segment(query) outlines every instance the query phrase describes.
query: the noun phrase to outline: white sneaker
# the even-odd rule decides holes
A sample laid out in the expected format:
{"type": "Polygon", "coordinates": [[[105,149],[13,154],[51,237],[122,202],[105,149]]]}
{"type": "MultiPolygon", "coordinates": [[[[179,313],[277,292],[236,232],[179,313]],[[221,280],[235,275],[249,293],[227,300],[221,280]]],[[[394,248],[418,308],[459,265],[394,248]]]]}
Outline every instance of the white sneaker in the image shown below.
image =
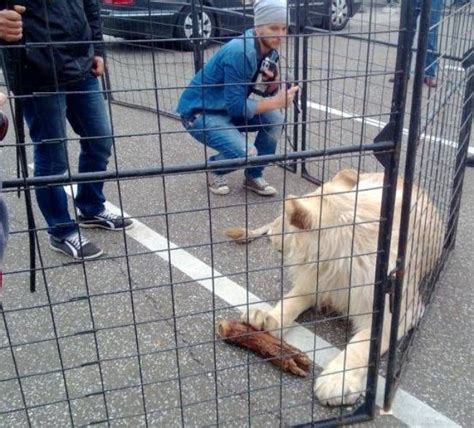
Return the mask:
{"type": "Polygon", "coordinates": [[[226,195],[230,192],[230,188],[224,175],[219,175],[212,173],[209,182],[209,188],[212,193],[219,195],[226,195]]]}

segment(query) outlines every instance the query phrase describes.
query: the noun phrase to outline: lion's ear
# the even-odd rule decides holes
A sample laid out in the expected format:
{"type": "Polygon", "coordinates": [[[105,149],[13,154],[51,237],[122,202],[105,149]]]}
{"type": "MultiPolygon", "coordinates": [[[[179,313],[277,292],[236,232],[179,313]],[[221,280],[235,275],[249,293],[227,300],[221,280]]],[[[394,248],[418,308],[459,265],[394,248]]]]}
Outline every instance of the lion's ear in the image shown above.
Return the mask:
{"type": "Polygon", "coordinates": [[[345,190],[349,190],[353,189],[356,185],[358,180],[358,174],[356,170],[352,169],[344,169],[337,173],[330,181],[330,183],[336,185],[340,188],[345,190]]]}
{"type": "Polygon", "coordinates": [[[311,216],[310,212],[304,205],[300,200],[293,198],[285,201],[285,212],[290,224],[295,227],[304,230],[308,230],[312,228],[311,220],[311,216]]]}

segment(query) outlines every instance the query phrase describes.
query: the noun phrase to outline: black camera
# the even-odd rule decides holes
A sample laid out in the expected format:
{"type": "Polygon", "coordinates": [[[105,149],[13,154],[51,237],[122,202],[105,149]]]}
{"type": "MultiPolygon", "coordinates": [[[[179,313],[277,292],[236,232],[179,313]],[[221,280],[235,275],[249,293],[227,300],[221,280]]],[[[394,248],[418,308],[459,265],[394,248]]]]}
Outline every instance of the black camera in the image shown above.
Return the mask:
{"type": "Polygon", "coordinates": [[[262,75],[266,75],[269,73],[273,73],[273,77],[267,81],[274,81],[276,77],[278,72],[278,68],[279,54],[275,49],[271,49],[266,57],[262,61],[260,67],[260,72],[262,75]]]}
{"type": "Polygon", "coordinates": [[[259,71],[254,89],[254,91],[257,95],[264,96],[269,95],[267,91],[268,87],[268,83],[274,82],[276,80],[278,73],[278,68],[279,54],[275,49],[271,49],[268,53],[263,59],[260,64],[259,71]],[[270,73],[273,77],[267,77],[270,73]]]}

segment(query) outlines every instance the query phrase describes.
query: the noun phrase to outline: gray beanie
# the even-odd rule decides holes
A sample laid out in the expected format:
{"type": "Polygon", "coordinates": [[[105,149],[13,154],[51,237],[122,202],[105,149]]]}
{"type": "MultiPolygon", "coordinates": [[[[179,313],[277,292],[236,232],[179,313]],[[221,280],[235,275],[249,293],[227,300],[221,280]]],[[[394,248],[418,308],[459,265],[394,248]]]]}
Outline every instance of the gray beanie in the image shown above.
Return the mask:
{"type": "Polygon", "coordinates": [[[286,0],[256,0],[254,7],[254,26],[266,25],[271,24],[287,24],[287,5],[286,0]]]}

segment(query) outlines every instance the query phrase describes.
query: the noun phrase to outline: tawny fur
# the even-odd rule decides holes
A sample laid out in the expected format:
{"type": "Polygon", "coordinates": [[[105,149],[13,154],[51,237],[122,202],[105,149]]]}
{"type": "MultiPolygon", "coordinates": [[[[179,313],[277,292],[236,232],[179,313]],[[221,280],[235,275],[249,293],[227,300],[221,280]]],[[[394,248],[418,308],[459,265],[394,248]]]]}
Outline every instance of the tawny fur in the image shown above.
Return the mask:
{"type": "Polygon", "coordinates": [[[247,229],[240,227],[233,227],[225,229],[224,232],[227,236],[234,240],[238,243],[246,243],[251,241],[259,237],[266,235],[270,230],[273,224],[273,222],[256,229],[247,229]]]}
{"type": "MultiPolygon", "coordinates": [[[[353,170],[344,170],[314,192],[299,198],[291,198],[285,201],[285,218],[278,216],[271,225],[252,230],[237,228],[227,236],[245,242],[246,237],[255,237],[268,234],[273,246],[278,250],[284,252],[285,264],[290,266],[289,273],[292,283],[292,289],[269,313],[256,308],[241,318],[247,320],[256,328],[275,332],[290,326],[301,313],[313,306],[320,308],[330,308],[339,313],[348,315],[353,325],[354,335],[344,351],[329,363],[315,382],[315,394],[322,403],[330,405],[353,404],[365,388],[372,317],[373,293],[383,180],[383,173],[358,173],[353,170]]],[[[439,253],[433,236],[442,226],[435,207],[421,190],[415,187],[413,191],[413,199],[417,205],[412,211],[410,221],[402,309],[398,334],[399,339],[413,327],[423,312],[423,306],[419,298],[418,283],[433,267],[439,253]],[[412,251],[412,242],[418,246],[412,251]]],[[[390,271],[395,265],[399,233],[403,183],[400,179],[397,188],[389,265],[390,271]]],[[[387,296],[381,352],[385,352],[388,347],[391,318],[387,296]]]]}

